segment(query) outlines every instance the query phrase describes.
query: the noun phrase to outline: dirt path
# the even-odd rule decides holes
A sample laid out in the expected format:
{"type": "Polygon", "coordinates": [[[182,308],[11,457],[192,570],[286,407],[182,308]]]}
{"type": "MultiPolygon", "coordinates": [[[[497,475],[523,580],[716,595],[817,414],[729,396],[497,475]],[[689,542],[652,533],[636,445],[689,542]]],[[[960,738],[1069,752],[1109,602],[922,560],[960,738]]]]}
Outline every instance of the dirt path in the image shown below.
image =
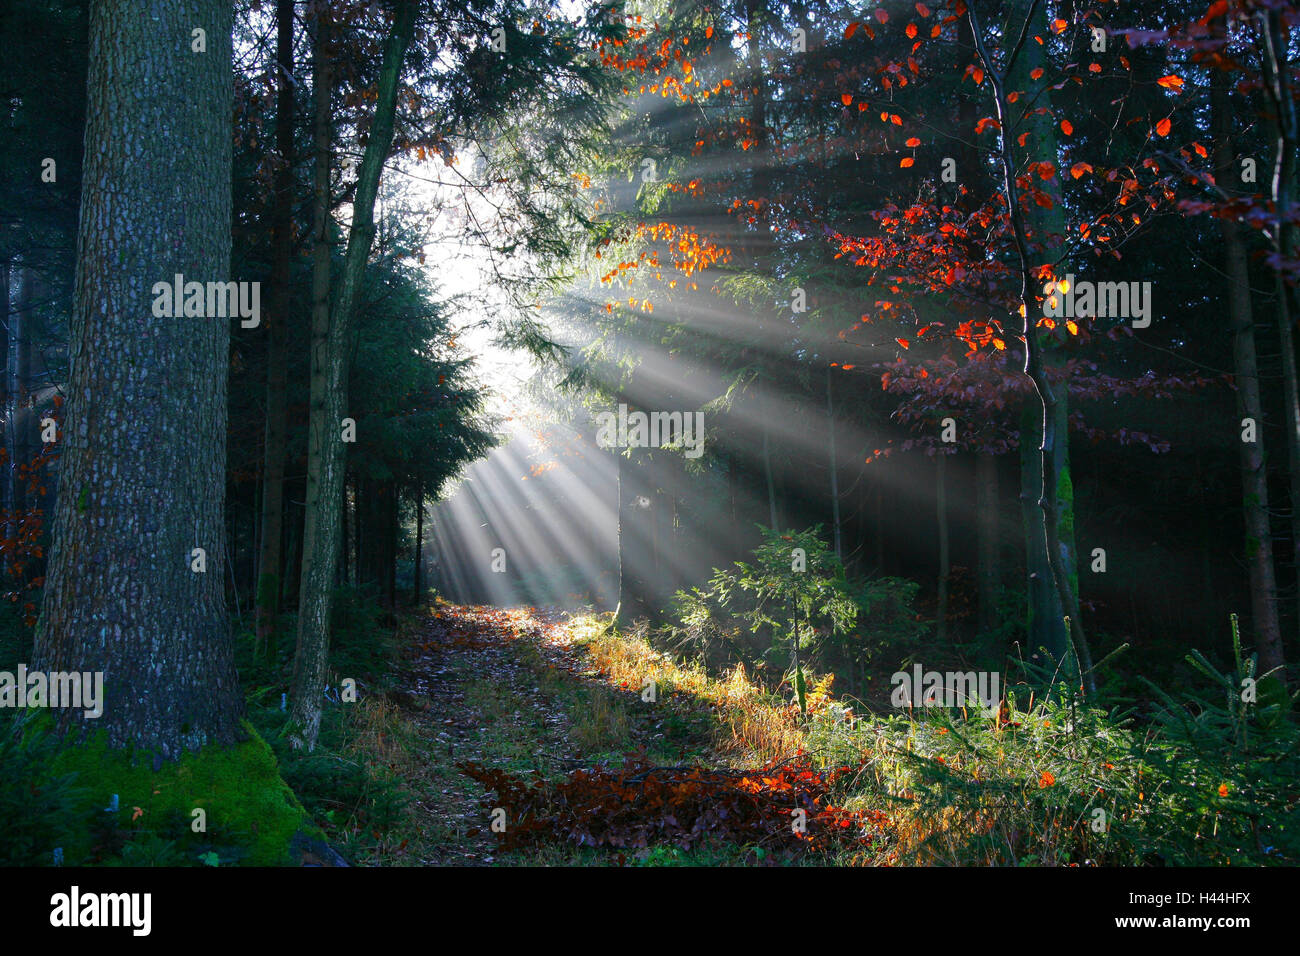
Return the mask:
{"type": "Polygon", "coordinates": [[[591,668],[584,652],[575,644],[563,612],[532,608],[509,609],[441,604],[404,654],[392,699],[416,728],[420,755],[409,781],[419,819],[420,851],[411,861],[423,865],[488,865],[542,860],[498,859],[483,787],[457,769],[464,762],[552,779],[581,767],[621,763],[624,753],[644,747],[668,760],[698,749],[708,739],[706,714],[689,721],[671,709],[643,703],[636,689],[612,686],[603,673],[591,668]]]}

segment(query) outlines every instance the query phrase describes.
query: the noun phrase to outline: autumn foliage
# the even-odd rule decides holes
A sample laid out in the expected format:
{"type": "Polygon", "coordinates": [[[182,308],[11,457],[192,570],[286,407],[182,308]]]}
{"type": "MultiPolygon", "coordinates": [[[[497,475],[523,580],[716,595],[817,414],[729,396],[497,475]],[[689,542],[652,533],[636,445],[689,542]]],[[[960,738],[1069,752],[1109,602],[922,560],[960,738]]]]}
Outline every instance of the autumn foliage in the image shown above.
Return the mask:
{"type": "Polygon", "coordinates": [[[583,846],[631,850],[666,844],[690,850],[706,838],[794,852],[874,848],[883,838],[888,818],[877,810],[850,810],[835,805],[832,794],[837,784],[855,775],[849,766],[825,771],[815,769],[806,756],[774,761],[753,771],[714,769],[702,766],[655,767],[641,754],[630,754],[624,767],[577,770],[558,782],[533,779],[471,762],[457,765],[463,772],[496,794],[494,805],[506,809],[505,830],[497,835],[504,849],[515,849],[555,839],[583,846]]]}

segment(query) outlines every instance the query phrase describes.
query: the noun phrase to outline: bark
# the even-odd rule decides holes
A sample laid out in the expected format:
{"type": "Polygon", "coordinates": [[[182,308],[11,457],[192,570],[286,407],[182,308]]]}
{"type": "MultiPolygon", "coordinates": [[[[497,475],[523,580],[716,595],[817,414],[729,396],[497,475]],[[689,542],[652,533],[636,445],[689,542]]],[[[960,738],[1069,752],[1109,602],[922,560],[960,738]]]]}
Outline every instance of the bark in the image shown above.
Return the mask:
{"type": "Polygon", "coordinates": [[[769,518],[771,530],[779,530],[779,525],[777,512],[775,488],[769,448],[769,435],[767,425],[765,421],[762,430],[762,455],[769,507],[769,518]]]}
{"type": "Polygon", "coordinates": [[[616,476],[615,501],[616,516],[617,552],[616,558],[617,568],[617,601],[614,617],[615,627],[623,628],[631,621],[632,607],[629,591],[630,583],[626,558],[627,543],[626,538],[630,529],[626,519],[627,511],[628,481],[626,456],[615,450],[616,476]]]}
{"type": "Polygon", "coordinates": [[[946,642],[948,635],[947,628],[948,618],[950,559],[946,477],[948,455],[941,453],[936,456],[937,481],[936,510],[938,534],[939,565],[938,570],[937,627],[937,638],[941,645],[946,642]]]}
{"type": "MultiPolygon", "coordinates": [[[[1238,222],[1228,218],[1216,219],[1224,243],[1227,307],[1233,335],[1234,374],[1239,416],[1256,422],[1255,442],[1239,441],[1246,551],[1255,637],[1264,671],[1282,665],[1283,659],[1269,510],[1270,506],[1263,425],[1264,421],[1246,245],[1238,222]]],[[[1227,81],[1221,70],[1214,73],[1211,90],[1211,103],[1216,179],[1220,184],[1231,182],[1230,171],[1236,162],[1227,81]]]]}
{"type": "MultiPolygon", "coordinates": [[[[1276,221],[1273,233],[1273,248],[1280,264],[1274,277],[1278,304],[1278,328],[1283,361],[1283,377],[1287,438],[1293,568],[1297,578],[1297,600],[1300,601],[1300,382],[1298,378],[1294,336],[1293,291],[1284,279],[1280,263],[1296,256],[1295,233],[1290,217],[1296,173],[1297,127],[1297,117],[1291,87],[1291,68],[1288,62],[1289,32],[1283,27],[1281,10],[1272,9],[1257,13],[1264,42],[1265,86],[1274,108],[1275,157],[1272,190],[1276,221]]],[[[1278,677],[1285,683],[1283,647],[1280,639],[1260,645],[1260,658],[1265,670],[1278,669],[1278,677]]]]}
{"type": "Polygon", "coordinates": [[[300,543],[299,616],[293,669],[291,721],[300,729],[293,743],[313,750],[319,727],[321,700],[324,691],[328,653],[328,628],[332,607],[329,599],[331,575],[322,574],[321,559],[316,553],[318,512],[322,507],[320,483],[324,437],[321,430],[329,426],[327,396],[330,355],[330,261],[331,221],[330,170],[332,162],[332,134],[330,102],[333,85],[329,48],[331,29],[329,5],[320,5],[316,11],[312,56],[314,110],[313,247],[309,419],[309,444],[303,527],[300,543]]]}
{"type": "MultiPolygon", "coordinates": [[[[33,661],[39,670],[103,672],[103,715],[82,727],[104,732],[108,744],[170,759],[210,743],[235,741],[244,707],[232,658],[223,584],[225,575],[226,400],[229,322],[224,318],[154,317],[152,287],[180,273],[189,281],[226,281],[229,277],[232,210],[232,6],[219,0],[95,0],[90,7],[88,105],[70,352],[70,378],[52,551],[33,661]],[[206,30],[207,52],[192,53],[189,38],[197,24],[206,30]],[[191,571],[191,549],[206,550],[206,572],[191,571]]],[[[82,720],[81,710],[59,712],[65,730],[82,720]]]]}
{"type": "Polygon", "coordinates": [[[276,135],[277,159],[271,215],[272,259],[269,311],[263,318],[268,330],[267,351],[266,415],[261,523],[262,529],[258,573],[255,643],[259,650],[278,615],[282,570],[283,494],[287,435],[286,360],[285,355],[291,304],[291,259],[293,248],[293,137],[294,109],[293,80],[294,0],[277,0],[277,75],[276,135]]]}
{"type": "MultiPolygon", "coordinates": [[[[0,333],[0,368],[9,369],[9,331],[12,326],[13,317],[10,310],[10,287],[11,263],[7,258],[0,261],[0,321],[4,322],[0,333]]],[[[5,540],[11,540],[15,538],[12,516],[13,489],[17,465],[6,446],[6,456],[0,476],[0,507],[6,514],[2,531],[5,540]]],[[[7,420],[13,415],[10,406],[11,394],[7,374],[0,377],[0,406],[4,411],[7,420]]],[[[0,551],[0,574],[7,575],[13,558],[7,551],[0,551]]]]}
{"type": "Polygon", "coordinates": [[[418,605],[422,599],[422,564],[424,533],[424,488],[421,480],[417,478],[415,499],[417,516],[413,577],[413,603],[418,605]]]}
{"type": "Polygon", "coordinates": [[[840,504],[838,482],[834,411],[832,389],[832,370],[827,367],[827,405],[830,487],[834,551],[838,561],[843,561],[840,504]]]}
{"type": "Polygon", "coordinates": [[[349,328],[360,297],[363,275],[375,233],[374,206],[382,168],[391,144],[401,67],[414,31],[417,6],[416,0],[400,0],[384,49],[374,114],[360,169],[338,299],[327,321],[327,333],[319,343],[315,315],[313,321],[313,366],[310,401],[308,463],[303,573],[299,601],[298,638],[294,661],[293,702],[290,720],[295,729],[291,740],[296,747],[315,748],[326,681],[333,587],[340,543],[340,502],[343,491],[346,447],[342,441],[342,424],[346,407],[346,390],[350,369],[349,328]]]}
{"type": "Polygon", "coordinates": [[[979,453],[976,460],[977,575],[979,629],[986,634],[997,626],[996,605],[997,601],[999,534],[998,493],[998,468],[996,456],[988,453],[979,453]]]}
{"type": "MultiPolygon", "coordinates": [[[[1077,595],[1071,581],[1069,544],[1062,542],[1059,501],[1064,453],[1061,443],[1069,440],[1063,422],[1061,399],[1047,375],[1033,317],[1039,306],[1034,289],[1035,275],[1016,177],[1018,168],[1003,76],[988,53],[973,5],[966,10],[980,60],[993,88],[999,140],[998,159],[1003,181],[1002,186],[1014,239],[1014,247],[1020,279],[1021,333],[1024,345],[1024,372],[1032,382],[1041,410],[1041,443],[1039,449],[1039,507],[1042,513],[1038,523],[1043,527],[1046,555],[1053,590],[1068,618],[1078,664],[1088,691],[1094,690],[1089,649],[1079,611],[1077,595]]],[[[1028,0],[1021,36],[1013,50],[1012,57],[1023,50],[1038,50],[1034,40],[1027,39],[1043,16],[1037,0],[1028,0]]],[[[1058,662],[1066,659],[1069,648],[1046,648],[1058,662]]]]}

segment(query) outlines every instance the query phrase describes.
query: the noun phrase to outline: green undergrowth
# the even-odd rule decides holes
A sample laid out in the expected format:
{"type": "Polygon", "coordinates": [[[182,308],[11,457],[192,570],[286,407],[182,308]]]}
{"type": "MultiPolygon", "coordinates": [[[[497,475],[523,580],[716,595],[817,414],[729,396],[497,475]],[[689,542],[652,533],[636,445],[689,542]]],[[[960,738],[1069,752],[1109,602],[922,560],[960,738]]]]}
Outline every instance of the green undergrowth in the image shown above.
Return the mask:
{"type": "Polygon", "coordinates": [[[336,593],[327,691],[317,743],[311,752],[293,746],[288,732],[286,702],[290,687],[295,617],[287,614],[277,624],[278,639],[258,648],[249,630],[236,634],[236,660],[246,695],[249,719],[272,749],[282,777],[329,842],[349,863],[367,865],[385,862],[393,849],[408,839],[412,809],[410,796],[401,785],[399,770],[416,746],[413,730],[385,700],[398,650],[410,624],[409,616],[393,617],[367,594],[354,588],[336,593]],[[343,703],[338,692],[343,679],[356,680],[359,701],[343,703]]]}
{"type": "Polygon", "coordinates": [[[998,715],[935,707],[872,713],[827,693],[810,700],[808,715],[800,715],[788,689],[780,696],[748,680],[743,667],[716,671],[692,660],[668,659],[635,634],[622,633],[595,616],[574,625],[581,643],[617,680],[634,685],[650,677],[715,705],[724,739],[718,745],[748,762],[775,759],[802,749],[820,767],[851,769],[835,799],[848,809],[879,811],[890,818],[890,837],[875,855],[850,862],[944,865],[1101,865],[1146,866],[1295,865],[1300,862],[1300,732],[1287,700],[1279,699],[1240,644],[1234,623],[1228,668],[1218,667],[1193,650],[1184,663],[1199,679],[1171,693],[1147,681],[1145,697],[1134,702],[1101,695],[1085,699],[1061,683],[1047,696],[1021,684],[1010,690],[998,715]]]}
{"type": "Polygon", "coordinates": [[[301,828],[312,829],[302,806],[280,776],[272,750],[247,722],[242,726],[246,739],[231,745],[212,745],[157,766],[146,755],[108,747],[102,731],[75,745],[63,745],[52,732],[49,715],[42,714],[7,724],[0,733],[0,811],[5,813],[7,835],[0,861],[17,865],[91,865],[166,866],[275,865],[291,863],[290,841],[301,828]]]}

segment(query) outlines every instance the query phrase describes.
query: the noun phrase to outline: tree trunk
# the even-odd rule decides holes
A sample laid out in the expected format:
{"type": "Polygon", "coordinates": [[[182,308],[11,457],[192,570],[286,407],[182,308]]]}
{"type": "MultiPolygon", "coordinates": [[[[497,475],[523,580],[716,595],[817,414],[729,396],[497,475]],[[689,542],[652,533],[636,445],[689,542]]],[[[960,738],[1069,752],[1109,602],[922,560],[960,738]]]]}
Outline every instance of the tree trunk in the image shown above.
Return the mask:
{"type": "MultiPolygon", "coordinates": [[[[1094,690],[1090,653],[1070,572],[1071,547],[1061,538],[1060,488],[1069,482],[1068,472],[1062,472],[1062,463],[1069,463],[1062,446],[1069,438],[1063,423],[1064,405],[1047,375],[1034,317],[1039,304],[1034,287],[1037,271],[1031,257],[1024,214],[1016,181],[1019,166],[1015,158],[1005,79],[988,54],[973,5],[966,10],[980,60],[991,81],[999,127],[998,160],[1002,177],[1002,189],[1012,230],[1020,282],[1020,331],[1024,344],[1024,372],[1032,382],[1041,408],[1038,497],[1046,556],[1045,563],[1050,572],[1050,584],[1069,621],[1078,667],[1088,691],[1094,690]]],[[[1035,33],[1034,27],[1046,28],[1046,17],[1037,0],[1022,1],[1026,17],[1035,21],[1027,26],[1027,35],[1035,33]]],[[[1012,71],[1028,69],[1042,53],[1032,39],[1021,48],[1021,65],[1011,64],[1012,71]]],[[[1066,661],[1070,647],[1050,647],[1046,648],[1057,662],[1066,661]]],[[[1042,140],[1042,129],[1047,123],[1034,123],[1042,140]]],[[[1050,158],[1054,164],[1058,156],[1053,152],[1050,158]]],[[[1072,520],[1064,524],[1072,531],[1072,520]]],[[[1051,122],[1050,109],[1045,119],[1051,122]]]]}
{"type": "Polygon", "coordinates": [[[827,372],[827,407],[830,486],[832,521],[834,550],[837,560],[843,562],[839,488],[838,483],[834,411],[832,389],[832,370],[828,365],[827,372]]]}
{"type": "Polygon", "coordinates": [[[938,532],[939,564],[938,570],[937,627],[937,638],[940,644],[946,643],[948,636],[947,626],[948,618],[950,559],[946,477],[946,464],[948,456],[941,452],[937,456],[936,466],[937,476],[936,512],[938,532]]]}
{"type": "MultiPolygon", "coordinates": [[[[1294,336],[1292,297],[1294,291],[1285,280],[1281,263],[1296,258],[1295,232],[1291,219],[1297,163],[1295,155],[1300,134],[1291,86],[1291,68],[1288,62],[1289,30],[1283,26],[1281,10],[1269,9],[1257,13],[1264,41],[1265,86],[1274,106],[1275,159],[1271,189],[1276,218],[1272,245],[1279,262],[1275,275],[1278,310],[1278,326],[1282,355],[1290,498],[1293,570],[1297,577],[1297,601],[1300,601],[1300,382],[1298,378],[1294,336]]],[[[1260,660],[1265,670],[1278,669],[1277,677],[1286,685],[1283,647],[1280,639],[1266,647],[1260,644],[1260,660]]],[[[1231,124],[1225,110],[1224,122],[1230,136],[1231,124]]]]}
{"type": "Polygon", "coordinates": [[[623,628],[630,622],[632,613],[632,601],[630,601],[628,568],[626,558],[626,537],[630,527],[626,519],[627,513],[628,480],[626,456],[615,450],[616,478],[615,501],[617,544],[616,548],[617,578],[616,607],[614,615],[614,623],[616,627],[623,628]]]}
{"type": "Polygon", "coordinates": [[[985,452],[977,453],[976,466],[977,575],[979,627],[981,632],[986,633],[997,627],[996,605],[997,601],[999,533],[998,496],[998,465],[996,456],[985,452]]]}
{"type": "Polygon", "coordinates": [[[415,497],[417,518],[413,575],[413,603],[418,606],[422,599],[423,591],[421,586],[422,582],[422,562],[424,531],[424,491],[422,481],[417,477],[416,492],[415,497]]]}
{"type": "MultiPolygon", "coordinates": [[[[1264,672],[1284,664],[1273,555],[1267,468],[1263,429],[1264,415],[1261,398],[1247,252],[1238,222],[1228,217],[1216,218],[1224,244],[1228,312],[1233,335],[1234,374],[1239,417],[1255,422],[1255,442],[1239,441],[1246,551],[1255,639],[1264,672]]],[[[1211,103],[1216,179],[1221,185],[1232,181],[1229,172],[1236,163],[1227,82],[1222,72],[1215,69],[1211,89],[1211,103]]]]}
{"type": "Polygon", "coordinates": [[[414,31],[418,4],[413,0],[399,0],[390,36],[386,40],[378,81],[377,100],[353,200],[352,219],[338,301],[328,324],[327,334],[318,344],[314,319],[303,581],[301,587],[291,723],[295,725],[293,744],[315,749],[326,677],[333,584],[340,542],[339,509],[346,453],[341,434],[350,364],[350,323],[360,298],[365,268],[375,231],[373,212],[381,171],[392,141],[396,101],[403,61],[414,31]]]}
{"type": "Polygon", "coordinates": [[[293,744],[313,749],[318,732],[322,694],[325,686],[331,606],[330,587],[333,575],[323,573],[322,563],[328,564],[328,555],[334,553],[330,542],[317,542],[321,508],[329,505],[321,501],[322,446],[328,442],[323,429],[339,427],[329,414],[336,410],[329,407],[330,323],[330,261],[331,221],[330,170],[332,162],[332,132],[330,108],[333,79],[330,67],[330,12],[327,4],[317,7],[312,51],[314,112],[313,255],[311,351],[310,357],[309,444],[298,600],[299,610],[292,685],[293,706],[290,721],[298,726],[293,744]]]}
{"type": "MultiPolygon", "coordinates": [[[[232,213],[232,6],[219,0],[93,0],[90,11],[87,125],[70,352],[70,377],[52,555],[34,656],[36,669],[104,673],[102,716],[86,726],[105,733],[107,743],[171,759],[210,743],[235,741],[243,708],[231,647],[223,585],[226,561],[224,520],[229,324],[225,318],[155,317],[153,287],[183,273],[188,281],[225,281],[229,275],[232,213]],[[206,30],[207,52],[191,53],[189,38],[197,23],[206,30]],[[206,571],[191,570],[195,547],[206,551],[206,571]]],[[[81,710],[62,711],[63,723],[82,720],[81,710]]]]}
{"type": "Polygon", "coordinates": [[[267,321],[267,394],[262,497],[262,530],[258,572],[255,644],[259,650],[278,616],[282,553],[283,495],[287,433],[287,412],[285,355],[291,300],[291,259],[293,248],[293,163],[294,106],[293,83],[294,0],[277,0],[277,83],[276,128],[277,160],[271,216],[272,257],[271,284],[267,321]]]}
{"type": "Polygon", "coordinates": [[[768,499],[770,526],[772,530],[779,530],[776,502],[776,495],[769,449],[769,435],[767,425],[765,421],[762,428],[762,454],[768,499]]]}
{"type": "MultiPolygon", "coordinates": [[[[0,368],[6,369],[6,374],[0,376],[0,406],[8,421],[12,416],[10,405],[12,394],[9,385],[7,370],[9,366],[9,331],[12,327],[13,319],[10,309],[10,289],[11,263],[7,258],[0,261],[0,318],[5,326],[0,331],[0,368]]],[[[14,540],[16,536],[12,516],[14,484],[17,476],[17,465],[6,444],[3,467],[0,471],[0,508],[6,514],[1,532],[5,540],[14,540]]],[[[12,555],[6,550],[0,550],[0,575],[4,576],[7,585],[8,572],[12,562],[12,555]]]]}

